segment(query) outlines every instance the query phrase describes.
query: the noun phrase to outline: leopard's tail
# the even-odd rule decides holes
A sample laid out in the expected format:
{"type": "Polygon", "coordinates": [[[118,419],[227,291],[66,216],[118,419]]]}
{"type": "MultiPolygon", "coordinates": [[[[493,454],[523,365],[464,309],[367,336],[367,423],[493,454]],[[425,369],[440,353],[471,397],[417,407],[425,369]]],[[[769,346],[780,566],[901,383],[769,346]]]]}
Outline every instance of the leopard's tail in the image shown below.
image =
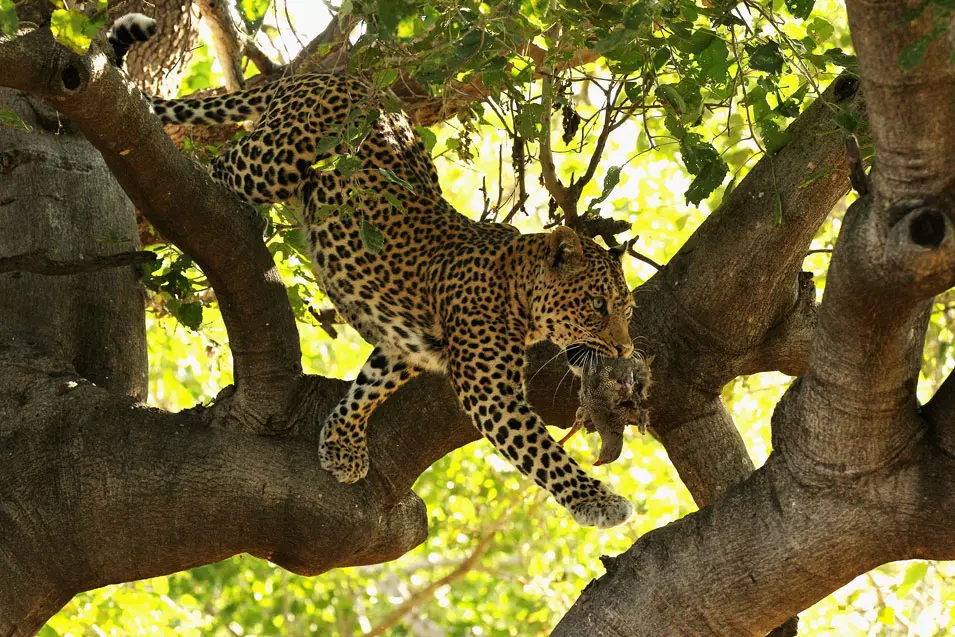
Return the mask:
{"type": "MultiPolygon", "coordinates": [[[[220,96],[189,98],[171,100],[149,97],[154,111],[160,117],[164,124],[173,123],[201,125],[210,125],[220,123],[237,123],[256,118],[267,109],[276,84],[266,84],[260,86],[220,96]]],[[[114,22],[107,35],[108,41],[113,49],[116,66],[122,66],[125,55],[134,44],[147,41],[157,33],[158,27],[156,21],[149,17],[139,13],[129,13],[119,18],[114,22]]]]}
{"type": "Polygon", "coordinates": [[[158,31],[158,25],[154,19],[139,13],[130,13],[120,17],[114,22],[107,35],[108,42],[112,46],[114,53],[114,59],[116,66],[121,67],[125,56],[133,44],[149,40],[158,31]]]}

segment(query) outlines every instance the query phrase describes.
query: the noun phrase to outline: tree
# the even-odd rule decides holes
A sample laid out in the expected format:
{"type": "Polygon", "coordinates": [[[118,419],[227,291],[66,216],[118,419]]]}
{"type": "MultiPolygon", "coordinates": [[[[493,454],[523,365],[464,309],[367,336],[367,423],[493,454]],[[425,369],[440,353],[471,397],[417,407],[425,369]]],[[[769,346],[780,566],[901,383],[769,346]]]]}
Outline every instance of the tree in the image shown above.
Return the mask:
{"type": "MultiPolygon", "coordinates": [[[[952,384],[948,381],[920,408],[915,390],[931,299],[953,285],[954,270],[950,164],[954,150],[948,5],[847,3],[877,167],[866,177],[857,145],[847,159],[840,130],[859,131],[862,107],[853,61],[839,50],[820,51],[787,36],[773,7],[746,3],[747,16],[779,34],[736,40],[749,29],[736,6],[668,4],[529,3],[512,12],[454,5],[356,2],[343,5],[327,39],[319,39],[293,69],[328,61],[352,20],[364,21],[366,34],[350,50],[351,64],[394,88],[421,123],[430,123],[466,106],[465,124],[482,115],[469,105],[495,94],[513,108],[499,117],[513,137],[517,211],[526,191],[523,161],[536,150],[555,219],[613,241],[617,227],[581,209],[583,190],[594,176],[607,138],[621,119],[658,109],[657,127],[676,141],[693,180],[685,197],[699,203],[724,182],[729,166],[697,128],[708,112],[739,105],[765,153],[668,264],[637,290],[632,331],[655,357],[650,421],[701,510],[644,536],[625,554],[604,560],[608,574],[583,592],[554,634],[764,634],[858,574],[888,560],[950,557],[952,384]],[[774,369],[798,376],[773,413],[773,456],[756,471],[720,396],[721,387],[739,375],[774,369]],[[577,179],[553,160],[551,112],[560,105],[565,124],[577,113],[564,83],[583,78],[603,88],[607,97],[590,141],[594,152],[577,179]],[[818,312],[812,282],[800,271],[810,240],[848,186],[849,175],[861,196],[846,214],[818,312]],[[808,91],[781,83],[783,64],[849,65],[811,105],[798,112],[808,91]],[[612,81],[574,76],[572,70],[596,61],[612,71],[612,81]],[[535,80],[540,90],[531,101],[516,99],[535,80]]],[[[75,272],[137,259],[131,214],[105,168],[157,230],[198,264],[218,298],[234,361],[235,382],[210,405],[174,414],[143,406],[145,346],[136,277],[128,266],[52,279],[30,274],[0,274],[0,430],[3,557],[0,567],[0,634],[30,634],[79,590],[176,571],[247,551],[302,575],[393,559],[421,542],[427,530],[425,506],[410,488],[422,470],[476,436],[442,378],[423,377],[377,410],[371,429],[372,473],[356,486],[340,485],[317,466],[316,429],[344,391],[342,381],[302,375],[295,314],[261,235],[261,219],[182,156],[102,53],[71,51],[96,24],[79,11],[17,5],[20,23],[43,25],[0,40],[0,84],[43,98],[14,103],[30,132],[5,130],[0,175],[16,214],[3,217],[1,272],[75,272]]],[[[573,397],[550,398],[566,368],[543,346],[533,360],[532,400],[544,416],[567,423],[573,397]]],[[[608,169],[595,204],[609,196],[621,171],[608,169]]],[[[813,7],[789,2],[790,13],[805,19],[813,7]]],[[[8,5],[0,4],[5,29],[15,31],[8,5]]],[[[181,322],[197,310],[178,303],[181,322]]]]}

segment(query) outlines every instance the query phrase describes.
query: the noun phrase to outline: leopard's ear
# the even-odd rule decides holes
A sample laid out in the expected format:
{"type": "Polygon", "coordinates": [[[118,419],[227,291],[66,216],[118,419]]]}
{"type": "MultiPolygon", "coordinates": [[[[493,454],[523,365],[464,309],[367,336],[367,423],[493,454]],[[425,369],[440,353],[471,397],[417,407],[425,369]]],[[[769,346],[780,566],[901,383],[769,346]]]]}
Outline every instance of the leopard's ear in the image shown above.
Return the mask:
{"type": "Polygon", "coordinates": [[[582,245],[579,237],[575,231],[565,226],[559,226],[548,236],[548,269],[558,275],[570,275],[580,272],[585,266],[582,245]]]}

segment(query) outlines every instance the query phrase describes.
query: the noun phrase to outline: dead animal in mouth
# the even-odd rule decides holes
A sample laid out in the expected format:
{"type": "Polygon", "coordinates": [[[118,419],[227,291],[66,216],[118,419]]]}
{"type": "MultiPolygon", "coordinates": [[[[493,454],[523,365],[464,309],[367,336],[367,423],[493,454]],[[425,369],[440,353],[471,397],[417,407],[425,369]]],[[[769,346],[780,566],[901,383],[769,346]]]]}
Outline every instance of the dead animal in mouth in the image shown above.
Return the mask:
{"type": "Polygon", "coordinates": [[[649,423],[648,414],[643,404],[647,397],[651,381],[650,368],[653,358],[646,359],[639,355],[631,358],[592,357],[583,365],[582,384],[579,394],[580,406],[577,411],[575,421],[570,431],[560,442],[564,442],[582,428],[591,433],[595,431],[601,436],[601,447],[596,466],[612,462],[618,458],[622,450],[624,431],[627,425],[636,425],[641,434],[645,434],[649,423]]]}

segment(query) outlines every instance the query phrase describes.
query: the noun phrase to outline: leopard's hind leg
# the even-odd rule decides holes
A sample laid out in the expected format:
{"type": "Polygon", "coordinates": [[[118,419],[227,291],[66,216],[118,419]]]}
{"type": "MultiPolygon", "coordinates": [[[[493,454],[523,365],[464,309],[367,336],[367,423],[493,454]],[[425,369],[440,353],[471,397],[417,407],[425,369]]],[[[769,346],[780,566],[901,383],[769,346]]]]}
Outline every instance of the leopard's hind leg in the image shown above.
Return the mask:
{"type": "Polygon", "coordinates": [[[345,396],[325,421],[321,434],[319,446],[319,456],[322,467],[332,473],[339,482],[354,483],[367,475],[369,465],[366,431],[367,422],[374,409],[402,385],[420,373],[420,369],[408,365],[377,347],[369,357],[345,396]]]}

